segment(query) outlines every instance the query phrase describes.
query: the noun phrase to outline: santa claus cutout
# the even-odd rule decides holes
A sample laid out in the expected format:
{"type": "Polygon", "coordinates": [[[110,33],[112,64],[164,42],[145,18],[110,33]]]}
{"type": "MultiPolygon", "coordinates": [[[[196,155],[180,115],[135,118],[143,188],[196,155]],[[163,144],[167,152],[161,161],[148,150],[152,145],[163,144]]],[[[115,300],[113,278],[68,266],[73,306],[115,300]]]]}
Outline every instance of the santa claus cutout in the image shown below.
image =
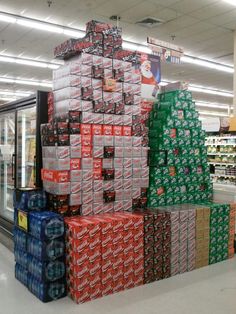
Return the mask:
{"type": "Polygon", "coordinates": [[[142,78],[142,84],[152,85],[156,85],[156,80],[151,70],[151,62],[149,60],[145,60],[141,65],[140,70],[141,70],[142,78]]]}

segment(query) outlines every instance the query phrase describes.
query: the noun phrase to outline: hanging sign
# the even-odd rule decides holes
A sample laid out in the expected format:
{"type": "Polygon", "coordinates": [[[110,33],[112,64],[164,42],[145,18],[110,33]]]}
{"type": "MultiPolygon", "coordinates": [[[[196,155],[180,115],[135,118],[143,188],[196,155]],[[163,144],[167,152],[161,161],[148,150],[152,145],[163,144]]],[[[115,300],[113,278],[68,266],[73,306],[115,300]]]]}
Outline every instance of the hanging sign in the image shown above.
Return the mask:
{"type": "Polygon", "coordinates": [[[221,124],[220,118],[204,118],[202,121],[202,129],[206,131],[207,132],[219,132],[221,124]]]}
{"type": "Polygon", "coordinates": [[[160,56],[161,60],[161,61],[169,63],[177,63],[179,64],[184,53],[184,52],[183,48],[173,44],[166,42],[150,37],[148,37],[147,40],[148,45],[151,50],[152,50],[153,54],[160,56]]]}

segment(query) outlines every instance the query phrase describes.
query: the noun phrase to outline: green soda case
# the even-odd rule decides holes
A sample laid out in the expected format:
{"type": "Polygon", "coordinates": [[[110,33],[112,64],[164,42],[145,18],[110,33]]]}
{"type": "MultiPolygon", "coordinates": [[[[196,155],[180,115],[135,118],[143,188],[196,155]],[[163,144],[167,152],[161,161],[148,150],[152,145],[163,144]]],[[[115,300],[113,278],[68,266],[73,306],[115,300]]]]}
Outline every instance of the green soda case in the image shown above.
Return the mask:
{"type": "Polygon", "coordinates": [[[169,176],[169,167],[165,166],[166,167],[162,167],[162,176],[164,177],[169,176]]]}
{"type": "Polygon", "coordinates": [[[171,179],[170,176],[166,176],[162,178],[162,182],[164,186],[166,186],[170,184],[171,183],[171,179]]]}
{"type": "Polygon", "coordinates": [[[215,255],[211,255],[209,258],[209,264],[211,265],[216,263],[216,256],[215,255]]]}
{"type": "Polygon", "coordinates": [[[178,138],[177,141],[178,146],[181,147],[188,145],[186,144],[188,140],[191,144],[191,141],[187,138],[181,137],[183,138],[178,138]]]}
{"type": "Polygon", "coordinates": [[[182,204],[183,203],[187,203],[188,201],[188,197],[187,193],[185,193],[181,195],[182,204]]]}
{"type": "Polygon", "coordinates": [[[195,202],[194,201],[194,195],[191,193],[187,193],[188,204],[189,203],[195,202]]]}
{"type": "Polygon", "coordinates": [[[185,119],[189,120],[193,119],[192,111],[191,110],[187,110],[186,108],[185,113],[185,119]]]}
{"type": "Polygon", "coordinates": [[[166,194],[166,205],[172,205],[174,202],[174,198],[172,194],[166,194]]]}
{"type": "Polygon", "coordinates": [[[174,189],[172,185],[168,185],[165,187],[166,193],[166,195],[169,195],[174,193],[174,189]]]}
{"type": "Polygon", "coordinates": [[[159,99],[162,101],[169,101],[169,100],[173,101],[186,100],[186,96],[185,91],[179,90],[175,90],[177,91],[173,91],[159,94],[159,99]]]}
{"type": "Polygon", "coordinates": [[[178,175],[177,182],[179,185],[184,185],[186,181],[185,180],[185,176],[184,175],[180,176],[182,175],[178,175]]]}
{"type": "Polygon", "coordinates": [[[155,176],[162,176],[163,172],[162,174],[162,169],[158,167],[150,167],[149,171],[150,169],[150,178],[153,178],[151,177],[155,178],[155,176]]]}
{"type": "Polygon", "coordinates": [[[177,130],[177,136],[180,137],[184,137],[185,135],[185,129],[179,128],[177,130]]]}
{"type": "Polygon", "coordinates": [[[194,110],[195,108],[195,102],[192,101],[188,101],[188,109],[190,110],[194,110]]]}
{"type": "Polygon", "coordinates": [[[191,133],[192,138],[195,138],[199,136],[199,131],[195,129],[193,129],[192,128],[191,133]]]}
{"type": "Polygon", "coordinates": [[[174,119],[174,127],[178,129],[180,127],[182,127],[182,124],[181,120],[177,119],[174,119]]]}
{"type": "Polygon", "coordinates": [[[192,113],[192,119],[198,119],[199,117],[199,113],[195,110],[193,110],[192,113]]]}

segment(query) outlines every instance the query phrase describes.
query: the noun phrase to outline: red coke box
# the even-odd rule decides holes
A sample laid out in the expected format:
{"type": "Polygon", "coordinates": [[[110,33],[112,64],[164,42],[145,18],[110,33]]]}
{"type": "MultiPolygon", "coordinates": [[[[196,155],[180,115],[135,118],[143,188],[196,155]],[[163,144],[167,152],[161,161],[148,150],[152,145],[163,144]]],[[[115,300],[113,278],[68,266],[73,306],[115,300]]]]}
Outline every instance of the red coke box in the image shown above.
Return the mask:
{"type": "Polygon", "coordinates": [[[97,284],[97,285],[91,288],[90,291],[90,300],[94,300],[102,297],[102,286],[101,284],[97,284]]]}
{"type": "Polygon", "coordinates": [[[106,296],[112,294],[113,292],[113,282],[108,282],[110,283],[101,286],[102,288],[102,296],[106,296]]]}
{"type": "Polygon", "coordinates": [[[42,179],[43,181],[47,181],[51,182],[60,183],[69,182],[70,180],[70,175],[69,171],[62,171],[56,170],[42,169],[41,172],[42,179]]]}
{"type": "Polygon", "coordinates": [[[132,214],[124,213],[117,213],[116,216],[117,217],[122,220],[124,231],[126,231],[132,229],[133,229],[134,225],[132,217],[132,214]]]}
{"type": "Polygon", "coordinates": [[[130,254],[130,253],[133,254],[134,254],[134,250],[133,241],[130,241],[125,244],[127,245],[124,245],[124,255],[126,256],[130,254]]]}
{"type": "Polygon", "coordinates": [[[124,275],[124,269],[123,265],[117,268],[112,270],[112,276],[114,281],[116,280],[123,279],[124,275]]]}
{"type": "Polygon", "coordinates": [[[72,277],[71,275],[70,278],[74,279],[76,278],[82,281],[86,279],[87,277],[88,279],[89,273],[89,263],[86,264],[85,263],[82,267],[80,266],[74,266],[73,271],[72,277]]]}
{"type": "Polygon", "coordinates": [[[138,253],[140,252],[138,252],[133,255],[133,261],[135,266],[139,264],[139,263],[143,263],[144,259],[144,254],[142,249],[142,252],[138,253]]]}
{"type": "Polygon", "coordinates": [[[102,285],[106,285],[106,284],[108,285],[113,282],[112,270],[109,269],[109,270],[104,273],[102,273],[102,277],[101,280],[102,285]]]}
{"type": "Polygon", "coordinates": [[[113,283],[113,293],[117,293],[123,291],[124,289],[124,282],[123,278],[119,278],[118,280],[114,280],[113,283]]]}
{"type": "Polygon", "coordinates": [[[67,246],[70,251],[74,251],[75,252],[80,253],[84,251],[89,249],[89,247],[91,239],[88,237],[84,237],[82,240],[80,239],[71,238],[67,243],[67,246]]]}
{"type": "Polygon", "coordinates": [[[113,256],[113,245],[111,244],[112,245],[108,245],[104,247],[102,247],[101,251],[101,255],[103,260],[111,259],[113,256]]]}
{"type": "Polygon", "coordinates": [[[136,242],[141,242],[143,241],[144,233],[143,228],[139,228],[141,229],[133,229],[132,234],[133,232],[133,240],[136,242]]]}
{"type": "Polygon", "coordinates": [[[70,287],[76,291],[83,291],[81,290],[85,289],[90,286],[89,281],[90,283],[89,277],[84,277],[79,279],[71,277],[68,280],[67,278],[67,283],[69,287],[70,287]]]}
{"type": "Polygon", "coordinates": [[[102,248],[106,248],[108,246],[113,245],[113,235],[112,233],[108,233],[106,234],[101,236],[102,243],[100,244],[102,244],[102,248]]]}
{"type": "Polygon", "coordinates": [[[101,216],[105,219],[107,219],[112,222],[112,231],[114,234],[115,232],[118,237],[119,237],[119,233],[116,232],[120,232],[123,231],[123,227],[122,220],[117,217],[116,214],[112,213],[114,214],[105,214],[101,216]]]}
{"type": "Polygon", "coordinates": [[[79,292],[72,289],[70,289],[69,294],[74,301],[78,304],[81,304],[87,302],[91,300],[90,295],[90,289],[88,286],[87,288],[81,291],[79,291],[79,292]]]}
{"type": "Polygon", "coordinates": [[[132,253],[130,253],[126,255],[124,253],[124,267],[130,267],[128,266],[133,267],[134,265],[134,254],[132,253]]]}
{"type": "Polygon", "coordinates": [[[89,278],[89,282],[90,288],[92,288],[96,286],[97,284],[101,284],[101,273],[99,273],[101,272],[97,273],[93,275],[92,274],[89,278]]]}
{"type": "Polygon", "coordinates": [[[81,159],[79,158],[74,158],[70,159],[70,169],[73,170],[80,170],[81,168],[81,159]]]}
{"type": "Polygon", "coordinates": [[[84,264],[89,262],[89,254],[85,251],[81,254],[69,252],[70,253],[66,255],[66,259],[69,269],[71,268],[72,270],[73,266],[80,266],[84,264]]]}
{"type": "Polygon", "coordinates": [[[102,135],[102,125],[94,124],[93,124],[91,128],[92,128],[91,131],[92,129],[92,133],[93,137],[95,135],[102,135]]]}
{"type": "Polygon", "coordinates": [[[120,254],[116,256],[116,257],[113,261],[113,266],[112,264],[113,270],[115,273],[116,269],[122,268],[124,263],[124,258],[122,253],[120,253],[120,254]]]}
{"type": "Polygon", "coordinates": [[[134,276],[140,276],[144,274],[144,268],[145,270],[144,266],[144,262],[142,261],[138,262],[140,263],[134,265],[134,276]]]}
{"type": "Polygon", "coordinates": [[[92,146],[92,135],[82,135],[81,138],[81,142],[82,146],[92,146]]]}
{"type": "Polygon", "coordinates": [[[102,168],[102,159],[100,158],[94,158],[93,161],[93,168],[96,172],[96,170],[101,170],[102,168]]]}
{"type": "Polygon", "coordinates": [[[134,288],[134,276],[132,275],[128,277],[129,278],[124,279],[124,290],[134,288]]]}
{"type": "Polygon", "coordinates": [[[92,129],[91,124],[82,124],[81,123],[80,128],[81,135],[91,135],[92,133],[92,129]]]}
{"type": "Polygon", "coordinates": [[[81,157],[84,158],[91,158],[92,156],[92,147],[90,146],[82,146],[81,153],[81,157]]]}
{"type": "Polygon", "coordinates": [[[122,136],[123,135],[122,132],[122,128],[124,127],[120,126],[113,126],[113,135],[116,136],[122,136]]]}
{"type": "Polygon", "coordinates": [[[134,253],[141,254],[141,252],[144,252],[144,243],[142,238],[140,241],[134,241],[133,244],[134,249],[134,253]]]}
{"type": "Polygon", "coordinates": [[[101,272],[102,270],[102,275],[108,271],[112,271],[113,268],[112,265],[113,264],[112,259],[105,259],[107,260],[103,260],[102,263],[101,272]]]}
{"type": "Polygon", "coordinates": [[[128,230],[127,230],[123,232],[123,240],[125,245],[130,242],[133,242],[134,238],[133,240],[133,234],[132,229],[128,230]]]}
{"type": "Polygon", "coordinates": [[[113,257],[116,258],[122,254],[124,250],[124,244],[122,243],[118,243],[120,244],[115,244],[117,245],[113,246],[113,257]]]}
{"type": "Polygon", "coordinates": [[[133,279],[134,287],[136,287],[140,286],[144,284],[143,278],[143,274],[142,276],[134,276],[134,281],[133,279]]]}
{"type": "Polygon", "coordinates": [[[129,126],[123,126],[122,135],[125,136],[131,136],[132,134],[132,128],[129,126]]]}
{"type": "Polygon", "coordinates": [[[94,219],[99,222],[101,227],[101,231],[102,235],[105,235],[112,232],[113,230],[112,220],[107,216],[100,215],[99,217],[95,217],[94,219]]]}
{"type": "Polygon", "coordinates": [[[111,125],[103,125],[103,135],[110,136],[114,135],[113,134],[113,126],[111,125]]]}
{"type": "Polygon", "coordinates": [[[123,233],[117,232],[116,230],[116,234],[114,231],[113,241],[113,245],[115,246],[121,244],[123,244],[123,233]]]}
{"type": "Polygon", "coordinates": [[[124,280],[125,280],[131,277],[133,278],[134,276],[134,270],[133,265],[127,265],[129,266],[124,266],[123,270],[124,280]]]}
{"type": "Polygon", "coordinates": [[[95,276],[93,275],[99,274],[101,277],[101,270],[102,260],[100,259],[98,259],[92,262],[90,262],[89,267],[89,275],[91,276],[95,276]]]}

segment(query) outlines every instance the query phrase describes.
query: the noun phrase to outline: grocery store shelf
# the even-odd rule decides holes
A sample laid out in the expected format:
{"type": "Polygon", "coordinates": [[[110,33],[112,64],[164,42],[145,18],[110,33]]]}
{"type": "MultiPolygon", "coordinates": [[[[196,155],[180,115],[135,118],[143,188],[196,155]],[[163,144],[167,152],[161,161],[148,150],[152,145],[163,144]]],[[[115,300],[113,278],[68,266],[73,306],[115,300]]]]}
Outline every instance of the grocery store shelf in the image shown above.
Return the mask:
{"type": "Polygon", "coordinates": [[[229,156],[236,157],[236,153],[207,153],[208,156],[229,156]]]}
{"type": "Polygon", "coordinates": [[[235,178],[236,180],[236,175],[231,175],[217,174],[210,174],[211,177],[218,177],[231,178],[235,178]]]}
{"type": "Polygon", "coordinates": [[[215,165],[213,166],[217,165],[222,166],[227,166],[236,167],[236,163],[227,163],[213,162],[208,162],[209,165],[215,165]]]}
{"type": "Polygon", "coordinates": [[[228,144],[230,143],[224,144],[220,143],[216,144],[218,143],[211,144],[209,143],[205,143],[205,146],[217,147],[218,146],[229,146],[236,147],[236,143],[228,144]]]}
{"type": "Polygon", "coordinates": [[[224,139],[236,139],[236,136],[227,136],[229,137],[225,136],[224,137],[222,136],[223,137],[219,136],[209,136],[205,138],[208,139],[219,139],[217,140],[224,139]]]}

